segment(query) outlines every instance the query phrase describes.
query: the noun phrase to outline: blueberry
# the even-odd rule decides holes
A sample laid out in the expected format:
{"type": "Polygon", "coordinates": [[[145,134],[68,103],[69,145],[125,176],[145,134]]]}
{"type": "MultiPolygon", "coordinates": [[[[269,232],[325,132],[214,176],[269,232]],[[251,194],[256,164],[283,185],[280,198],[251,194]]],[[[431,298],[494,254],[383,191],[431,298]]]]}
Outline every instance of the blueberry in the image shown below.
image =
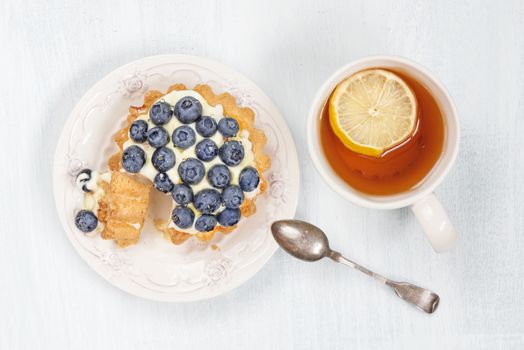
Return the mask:
{"type": "Polygon", "coordinates": [[[170,180],[169,176],[165,173],[162,172],[157,174],[154,178],[154,185],[156,189],[164,193],[168,193],[172,191],[174,186],[173,182],[170,180]]]}
{"type": "Polygon", "coordinates": [[[129,136],[132,140],[136,142],[141,143],[145,142],[147,139],[147,135],[148,125],[146,121],[142,120],[136,120],[131,124],[129,132],[129,136]]]}
{"type": "Polygon", "coordinates": [[[235,224],[239,222],[241,215],[240,210],[238,209],[233,209],[227,208],[220,212],[217,217],[218,221],[221,225],[226,227],[235,225],[235,224]]]}
{"type": "Polygon", "coordinates": [[[203,178],[205,174],[205,168],[202,162],[197,159],[193,158],[188,158],[179,165],[178,170],[179,175],[184,182],[188,184],[198,184],[203,178]]]}
{"type": "Polygon", "coordinates": [[[239,184],[241,188],[244,192],[248,192],[252,191],[257,188],[259,183],[260,179],[258,172],[255,168],[248,166],[241,171],[239,177],[239,184]]]}
{"type": "Polygon", "coordinates": [[[147,132],[147,138],[148,142],[152,147],[157,148],[162,147],[168,144],[169,140],[169,137],[168,132],[162,127],[158,126],[151,129],[147,132]]]}
{"type": "Polygon", "coordinates": [[[202,114],[202,106],[200,102],[195,98],[191,96],[186,96],[181,99],[176,103],[175,108],[175,115],[179,120],[181,122],[185,124],[189,124],[196,121],[202,114]]]}
{"type": "Polygon", "coordinates": [[[170,149],[166,147],[160,147],[155,150],[152,155],[151,161],[156,170],[160,172],[165,172],[169,170],[175,166],[176,160],[175,153],[170,149]]]}
{"type": "Polygon", "coordinates": [[[195,223],[195,227],[198,231],[203,232],[208,232],[212,230],[213,230],[217,223],[217,218],[213,215],[202,215],[197,219],[195,223]]]}
{"type": "Polygon", "coordinates": [[[219,152],[219,156],[222,161],[227,165],[231,166],[235,166],[239,164],[243,160],[244,156],[244,149],[241,143],[235,140],[227,141],[220,147],[219,152]]]}
{"type": "Polygon", "coordinates": [[[91,191],[87,186],[92,177],[92,173],[91,169],[82,169],[78,174],[76,178],[76,182],[77,186],[78,187],[84,192],[91,192],[91,191]]]}
{"type": "Polygon", "coordinates": [[[149,115],[152,122],[156,125],[163,125],[167,123],[171,120],[173,113],[171,105],[165,102],[157,102],[150,108],[149,115]]]}
{"type": "Polygon", "coordinates": [[[194,213],[190,208],[181,206],[178,206],[173,210],[172,215],[172,219],[176,226],[183,229],[191,227],[193,223],[195,217],[194,213]]]}
{"type": "Polygon", "coordinates": [[[220,194],[217,190],[211,189],[204,189],[195,194],[194,200],[194,204],[195,208],[203,214],[210,214],[216,211],[220,207],[221,201],[220,194]]]}
{"type": "Polygon", "coordinates": [[[76,215],[75,220],[75,224],[77,228],[81,231],[85,233],[91,232],[91,231],[95,230],[98,224],[98,219],[92,211],[84,210],[80,210],[76,215]]]}
{"type": "Polygon", "coordinates": [[[200,160],[205,161],[210,161],[216,157],[218,153],[218,148],[216,144],[216,143],[209,139],[205,139],[196,144],[195,151],[196,155],[200,160]]]}
{"type": "Polygon", "coordinates": [[[186,205],[192,202],[193,200],[193,193],[192,188],[184,184],[178,184],[174,186],[172,193],[173,200],[178,204],[182,205],[186,205]]]}
{"type": "Polygon", "coordinates": [[[239,208],[242,203],[244,199],[244,197],[243,192],[239,186],[234,185],[232,186],[227,187],[222,191],[221,198],[223,203],[226,208],[234,209],[239,208]]]}
{"type": "Polygon", "coordinates": [[[225,117],[220,120],[218,124],[218,129],[221,134],[225,137],[232,137],[236,136],[236,135],[239,130],[239,126],[238,122],[234,119],[230,117],[225,117]]]}
{"type": "Polygon", "coordinates": [[[231,175],[230,171],[228,167],[222,164],[213,165],[209,170],[207,174],[207,178],[209,182],[213,187],[221,189],[227,187],[230,183],[231,179],[231,175]]]}
{"type": "Polygon", "coordinates": [[[210,137],[214,135],[216,133],[217,129],[217,125],[216,120],[208,116],[203,116],[197,120],[195,127],[197,132],[202,136],[205,137],[210,137]]]}
{"type": "Polygon", "coordinates": [[[172,135],[173,144],[177,147],[181,148],[186,149],[192,146],[196,141],[196,135],[194,130],[191,127],[183,125],[175,129],[172,135]]]}
{"type": "Polygon", "coordinates": [[[142,148],[136,145],[132,145],[124,150],[122,156],[122,165],[124,169],[128,172],[133,173],[137,173],[141,170],[145,163],[146,158],[145,157],[145,153],[142,148]]]}

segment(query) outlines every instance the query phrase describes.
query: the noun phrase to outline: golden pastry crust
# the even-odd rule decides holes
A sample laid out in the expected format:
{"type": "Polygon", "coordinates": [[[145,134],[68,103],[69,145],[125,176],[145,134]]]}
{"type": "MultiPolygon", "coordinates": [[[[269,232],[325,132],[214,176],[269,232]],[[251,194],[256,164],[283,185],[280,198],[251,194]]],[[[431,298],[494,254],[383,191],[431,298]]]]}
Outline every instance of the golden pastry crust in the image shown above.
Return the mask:
{"type": "Polygon", "coordinates": [[[110,183],[104,182],[101,183],[106,194],[99,200],[99,208],[97,214],[99,221],[105,225],[101,235],[102,239],[112,239],[121,247],[125,247],[137,243],[140,237],[140,233],[146,217],[150,201],[150,192],[153,184],[140,181],[138,177],[121,172],[115,170],[112,174],[110,183]]]}
{"type": "MultiPolygon", "coordinates": [[[[223,107],[224,114],[237,120],[241,130],[247,130],[249,133],[249,139],[251,143],[256,167],[260,175],[260,194],[264,192],[267,188],[267,184],[263,177],[263,173],[271,167],[271,159],[264,153],[263,149],[267,141],[266,136],[263,131],[254,127],[255,118],[254,113],[250,108],[237,106],[235,97],[228,93],[216,94],[212,91],[211,87],[204,84],[196,86],[192,89],[200,94],[210,105],[215,106],[219,104],[223,107]]],[[[186,86],[182,84],[176,84],[169,87],[165,93],[155,90],[151,90],[145,93],[143,105],[138,107],[130,107],[126,125],[114,135],[113,139],[118,146],[119,152],[110,157],[108,163],[111,170],[115,171],[119,171],[121,167],[120,161],[124,143],[128,140],[129,129],[133,121],[141,114],[145,113],[154,102],[161,97],[175,90],[187,90],[186,86]]],[[[156,228],[169,236],[171,241],[177,245],[181,244],[193,235],[168,227],[169,222],[156,218],[155,223],[156,228]]],[[[204,242],[210,241],[218,231],[225,234],[232,232],[236,226],[226,227],[219,226],[209,232],[193,234],[197,239],[204,242]]],[[[253,215],[256,211],[255,198],[249,199],[246,197],[240,209],[243,218],[253,215]]]]}

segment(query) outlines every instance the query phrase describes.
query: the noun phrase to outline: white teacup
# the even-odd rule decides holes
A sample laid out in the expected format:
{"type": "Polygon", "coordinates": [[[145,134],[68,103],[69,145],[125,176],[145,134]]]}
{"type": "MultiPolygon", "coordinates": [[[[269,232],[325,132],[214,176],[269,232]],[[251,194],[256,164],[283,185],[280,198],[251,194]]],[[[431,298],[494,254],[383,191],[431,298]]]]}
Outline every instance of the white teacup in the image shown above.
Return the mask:
{"type": "Polygon", "coordinates": [[[311,157],[316,168],[327,183],[342,196],[353,203],[364,207],[380,209],[393,209],[410,206],[436,252],[442,252],[452,247],[457,238],[457,234],[452,225],[445,210],[433,193],[434,190],[446,176],[456,159],[459,147],[460,132],[456,109],[450,96],[440,81],[430,71],[418,64],[405,58],[393,56],[373,56],[363,58],[348,64],[336,71],[321,87],[315,97],[309,112],[307,128],[308,146],[311,157]],[[432,169],[418,185],[408,191],[392,195],[369,195],[355,190],[340,178],[331,167],[324,154],[320,140],[320,117],[325,104],[338,83],[360,70],[377,67],[384,68],[406,73],[417,80],[429,90],[439,105],[444,119],[445,131],[443,151],[439,159],[432,169]]]}

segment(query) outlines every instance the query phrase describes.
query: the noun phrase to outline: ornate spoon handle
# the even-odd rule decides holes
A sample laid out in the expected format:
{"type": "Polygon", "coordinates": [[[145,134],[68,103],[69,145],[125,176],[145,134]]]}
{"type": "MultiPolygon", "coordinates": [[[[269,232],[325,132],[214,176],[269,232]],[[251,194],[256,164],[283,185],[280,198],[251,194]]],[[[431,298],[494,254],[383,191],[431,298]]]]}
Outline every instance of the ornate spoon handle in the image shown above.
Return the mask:
{"type": "Polygon", "coordinates": [[[392,288],[399,297],[427,313],[431,314],[437,309],[440,299],[438,295],[431,291],[406,282],[398,282],[390,280],[356,263],[343,257],[341,254],[335,251],[331,251],[329,255],[330,258],[335,261],[346,265],[374,278],[380,282],[392,288]]]}

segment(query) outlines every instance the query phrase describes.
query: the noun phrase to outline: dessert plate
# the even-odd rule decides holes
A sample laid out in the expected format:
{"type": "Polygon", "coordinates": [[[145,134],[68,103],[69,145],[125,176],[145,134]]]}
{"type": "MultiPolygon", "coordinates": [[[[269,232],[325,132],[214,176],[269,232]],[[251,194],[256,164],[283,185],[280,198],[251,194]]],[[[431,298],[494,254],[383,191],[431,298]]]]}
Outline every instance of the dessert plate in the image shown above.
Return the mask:
{"type": "MultiPolygon", "coordinates": [[[[259,271],[278,248],[269,230],[272,221],[293,217],[296,209],[299,187],[299,169],[295,144],[284,119],[269,98],[250,80],[227,66],[204,58],[184,55],[164,55],[143,58],[116,69],[93,86],[82,98],[72,112],[61,133],[55,155],[53,171],[54,197],[59,217],[67,236],[80,256],[100,275],[113,285],[134,295],[159,301],[180,302],[210,298],[226,292],[240,285],[259,271]],[[268,190],[256,200],[257,210],[255,215],[241,221],[237,229],[228,235],[217,234],[211,242],[203,244],[192,238],[180,246],[173,245],[154,228],[152,216],[148,218],[139,243],[128,248],[119,248],[111,241],[102,240],[98,234],[83,234],[74,225],[74,215],[81,207],[83,194],[75,188],[75,175],[83,168],[107,170],[107,160],[117,149],[110,137],[124,125],[129,105],[142,105],[145,91],[153,89],[164,91],[173,83],[182,83],[190,88],[201,83],[209,84],[215,93],[228,92],[235,96],[239,105],[251,108],[255,113],[255,126],[263,130],[269,140],[264,151],[271,157],[272,167],[263,175],[268,181],[268,190]]],[[[162,198],[154,194],[155,205],[162,205],[162,198]]]]}

